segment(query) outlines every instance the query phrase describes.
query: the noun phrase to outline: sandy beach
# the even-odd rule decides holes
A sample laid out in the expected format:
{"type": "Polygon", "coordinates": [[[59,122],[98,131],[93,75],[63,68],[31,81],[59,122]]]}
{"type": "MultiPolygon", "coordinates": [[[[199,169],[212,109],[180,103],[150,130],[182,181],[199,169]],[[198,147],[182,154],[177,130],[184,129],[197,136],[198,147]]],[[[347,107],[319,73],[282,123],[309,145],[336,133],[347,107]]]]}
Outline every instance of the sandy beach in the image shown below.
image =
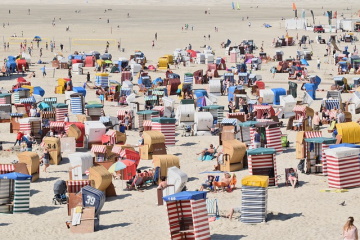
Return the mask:
{"type": "MultiPolygon", "coordinates": [[[[264,41],[264,51],[271,57],[278,50],[284,51],[284,56],[295,56],[298,45],[279,48],[271,47],[273,39],[286,34],[285,24],[281,19],[294,17],[290,0],[241,2],[241,10],[232,10],[230,1],[197,1],[193,3],[175,0],[129,1],[108,1],[104,4],[91,0],[74,3],[68,0],[55,4],[51,1],[27,1],[19,0],[16,6],[12,1],[4,0],[0,12],[0,66],[8,56],[19,55],[20,42],[38,35],[44,38],[40,45],[43,50],[42,61],[51,62],[55,52],[60,52],[60,43],[64,45],[63,55],[68,56],[75,51],[88,52],[94,50],[104,53],[106,40],[110,42],[109,52],[115,60],[122,56],[128,58],[137,50],[143,51],[148,59],[148,65],[156,65],[159,57],[172,53],[177,48],[185,48],[190,42],[195,50],[206,44],[212,47],[216,56],[225,57],[225,50],[219,45],[229,38],[234,46],[245,39],[253,39],[258,47],[264,41]],[[56,41],[55,51],[45,50],[45,41],[56,41]],[[3,47],[3,41],[11,43],[6,52],[3,47]],[[116,48],[118,40],[125,51],[121,52],[116,48]],[[158,37],[154,47],[151,46],[156,32],[158,37]],[[190,28],[182,31],[183,24],[189,24],[190,28]],[[272,28],[264,28],[263,23],[271,24],[272,28]],[[203,14],[206,9],[211,14],[203,14]],[[55,27],[51,23],[55,17],[55,27]],[[220,31],[214,32],[216,26],[220,31]],[[211,38],[203,39],[210,34],[211,38]],[[11,38],[15,33],[17,38],[11,38]]],[[[290,146],[285,152],[276,156],[280,187],[270,187],[268,193],[268,218],[266,223],[247,225],[239,222],[239,214],[231,221],[223,216],[210,224],[211,239],[227,240],[248,239],[341,239],[342,227],[349,216],[354,216],[356,226],[360,218],[360,188],[351,189],[345,193],[327,193],[319,191],[328,188],[326,176],[299,174],[300,187],[294,189],[285,186],[285,168],[296,167],[298,163],[295,154],[295,143],[296,131],[288,131],[284,126],[281,131],[289,136],[290,146]],[[346,200],[346,206],[338,205],[346,200]]],[[[121,180],[113,180],[118,196],[108,198],[101,212],[100,230],[91,234],[75,235],[66,228],[65,221],[69,220],[66,206],[52,205],[53,187],[56,180],[67,180],[69,165],[67,155],[63,154],[64,161],[59,166],[51,165],[46,173],[41,173],[39,180],[31,184],[30,214],[0,215],[1,239],[101,239],[121,238],[128,239],[169,239],[169,227],[165,206],[157,206],[156,189],[152,188],[142,191],[125,191],[121,180]]],[[[175,154],[180,157],[181,170],[188,174],[187,190],[197,190],[207,177],[200,172],[213,170],[214,161],[198,161],[195,153],[211,144],[219,145],[218,136],[205,136],[181,137],[181,131],[177,130],[176,145],[168,148],[168,154],[175,154]]],[[[333,83],[332,77],[338,74],[335,64],[326,64],[325,45],[314,43],[310,45],[314,60],[309,61],[308,73],[320,76],[322,80],[319,88],[326,90],[315,93],[317,99],[310,106],[316,111],[320,110],[321,100],[333,83]],[[316,58],[321,58],[321,70],[316,69],[316,58]]],[[[41,86],[46,92],[46,96],[56,96],[59,102],[65,101],[65,95],[54,94],[57,78],[67,77],[67,70],[56,69],[54,73],[50,69],[43,78],[40,69],[43,64],[35,64],[40,58],[38,48],[34,45],[30,70],[36,72],[36,77],[29,79],[33,86],[41,86]]],[[[351,10],[343,10],[349,7],[355,12],[356,1],[332,1],[296,1],[298,9],[314,10],[316,22],[327,23],[323,11],[330,10],[337,11],[350,18],[351,10]]],[[[218,199],[220,214],[225,216],[232,207],[241,207],[241,191],[208,193],[208,197],[218,199]]],[[[255,72],[262,75],[267,88],[288,88],[288,74],[276,74],[274,80],[269,70],[278,62],[270,62],[262,65],[262,70],[255,72]]],[[[0,140],[5,150],[11,148],[17,135],[9,133],[9,123],[0,123],[0,140]]],[[[170,68],[183,78],[184,73],[208,68],[203,64],[191,64],[191,67],[170,68]]],[[[15,151],[0,151],[0,163],[9,163],[17,158],[15,151]]],[[[105,101],[105,115],[115,116],[119,108],[115,103],[105,101]]],[[[305,35],[314,40],[318,34],[302,30],[288,30],[288,36],[305,35]]],[[[0,77],[0,88],[11,89],[17,79],[0,77]]],[[[127,143],[133,145],[138,144],[139,132],[127,131],[127,143]]],[[[73,74],[73,86],[82,86],[86,80],[86,75],[73,74]]],[[[99,101],[94,90],[87,89],[86,101],[99,101]]],[[[140,167],[144,169],[153,166],[151,160],[140,160],[140,167]]],[[[165,71],[150,72],[152,79],[165,76],[165,71]]],[[[248,169],[236,172],[238,180],[249,174],[248,169]]],[[[227,96],[221,96],[217,104],[227,106],[227,96]]],[[[90,72],[93,82],[95,74],[94,68],[84,68],[85,73],[90,72]]],[[[109,78],[120,82],[120,74],[111,73],[109,78]]],[[[331,136],[324,125],[321,129],[325,138],[331,136]]],[[[144,109],[144,98],[139,95],[140,108],[144,109]]],[[[342,94],[343,102],[351,97],[350,93],[342,94]]],[[[208,85],[194,85],[194,89],[207,88],[208,85]]],[[[180,103],[176,96],[170,96],[176,100],[175,108],[180,103]]],[[[324,38],[328,39],[331,33],[323,33],[324,38]]],[[[352,116],[354,122],[359,118],[358,114],[352,116]]],[[[352,74],[345,77],[352,83],[352,74]]],[[[338,48],[343,49],[346,44],[342,42],[338,48]]],[[[227,62],[227,67],[236,66],[227,62]]],[[[302,92],[298,91],[298,96],[302,96],[302,92]]],[[[76,116],[70,116],[74,121],[76,116]]],[[[288,119],[284,119],[285,126],[288,119]]]]}

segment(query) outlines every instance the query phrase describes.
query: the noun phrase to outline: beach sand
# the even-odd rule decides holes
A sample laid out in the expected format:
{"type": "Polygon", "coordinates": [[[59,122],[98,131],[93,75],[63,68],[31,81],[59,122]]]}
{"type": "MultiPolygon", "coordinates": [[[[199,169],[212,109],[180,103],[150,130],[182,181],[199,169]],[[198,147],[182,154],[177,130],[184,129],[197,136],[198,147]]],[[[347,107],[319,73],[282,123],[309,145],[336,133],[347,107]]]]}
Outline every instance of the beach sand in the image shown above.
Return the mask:
{"type": "MultiPolygon", "coordinates": [[[[296,55],[297,46],[276,49],[271,46],[273,39],[286,34],[282,17],[288,18],[293,17],[290,1],[254,1],[250,4],[243,3],[240,11],[231,9],[231,1],[197,1],[193,3],[175,0],[169,1],[107,1],[106,5],[89,0],[73,4],[68,0],[55,4],[51,1],[31,1],[31,5],[21,0],[15,5],[10,0],[4,0],[0,12],[0,28],[2,23],[6,25],[1,34],[6,42],[15,33],[19,39],[10,43],[10,49],[5,52],[1,44],[0,51],[2,59],[19,53],[20,36],[30,39],[37,35],[45,39],[41,44],[44,54],[42,61],[50,62],[54,56],[50,51],[45,51],[45,41],[55,40],[58,53],[60,43],[64,44],[64,56],[68,56],[77,50],[88,52],[94,49],[102,53],[105,49],[105,41],[86,41],[78,39],[109,39],[110,43],[109,51],[115,60],[119,57],[129,57],[136,49],[145,52],[149,64],[156,65],[158,58],[166,54],[172,54],[176,48],[185,48],[190,42],[195,50],[206,44],[213,48],[217,56],[224,56],[224,49],[220,49],[220,43],[230,38],[232,45],[238,44],[245,39],[253,39],[259,47],[264,40],[264,51],[272,57],[277,49],[284,51],[286,57],[296,55]],[[116,41],[121,41],[121,46],[126,52],[117,51],[116,41]],[[159,35],[154,48],[150,47],[155,34],[159,35]],[[190,30],[180,30],[184,24],[189,24],[190,30]],[[263,28],[264,23],[270,24],[273,28],[263,28]],[[211,40],[202,37],[211,34],[211,40]],[[27,14],[27,8],[31,8],[31,15],[27,14]],[[209,8],[211,14],[203,14],[209,8]],[[50,23],[55,18],[55,27],[50,23]],[[71,31],[64,31],[68,25],[71,31]],[[215,32],[213,27],[218,27],[219,31],[215,32]],[[112,9],[105,13],[104,9],[112,9]],[[250,20],[251,28],[247,27],[250,20]]],[[[345,193],[323,193],[319,190],[327,188],[327,178],[323,176],[299,174],[300,188],[294,189],[284,186],[284,168],[297,167],[298,161],[295,157],[295,131],[288,131],[282,127],[283,134],[288,134],[291,145],[286,152],[276,156],[280,186],[268,189],[268,222],[255,225],[245,225],[236,219],[230,220],[223,218],[210,223],[211,239],[341,239],[341,229],[348,216],[354,216],[356,226],[360,210],[358,205],[360,189],[352,189],[345,193]],[[346,201],[346,206],[338,206],[342,201],[346,201]]],[[[124,185],[118,180],[112,181],[116,187],[117,197],[108,198],[102,210],[100,218],[100,231],[91,234],[75,235],[66,229],[65,221],[69,220],[65,206],[54,206],[52,202],[54,182],[59,179],[68,180],[69,161],[64,153],[64,161],[59,166],[50,166],[47,173],[41,173],[41,180],[31,184],[31,205],[30,214],[4,215],[0,216],[1,239],[101,239],[121,238],[126,239],[169,239],[169,228],[165,206],[157,206],[156,191],[153,187],[142,192],[122,190],[124,185]]],[[[213,168],[214,162],[199,162],[195,153],[211,144],[218,145],[218,137],[182,137],[178,134],[176,146],[168,147],[168,154],[177,154],[180,158],[181,170],[188,174],[189,180],[186,187],[190,190],[198,189],[207,176],[199,173],[213,168]]],[[[314,43],[310,46],[314,54],[313,59],[322,58],[321,70],[316,70],[316,60],[309,61],[309,73],[318,75],[323,79],[320,88],[328,90],[333,83],[332,78],[336,73],[336,67],[332,64],[326,64],[325,46],[314,43]]],[[[316,16],[316,22],[326,23],[326,18],[321,15],[326,10],[338,10],[339,13],[350,14],[345,8],[355,5],[355,1],[298,1],[297,5],[299,10],[303,8],[313,10],[316,16]]],[[[67,70],[55,70],[55,77],[50,69],[47,74],[43,79],[40,69],[43,65],[32,64],[29,70],[36,71],[36,78],[30,79],[33,86],[40,86],[44,88],[47,96],[56,96],[59,103],[64,101],[64,95],[54,95],[57,78],[67,77],[67,70]]],[[[241,189],[231,193],[223,192],[207,194],[209,198],[217,198],[221,215],[225,215],[232,207],[241,207],[241,189]]],[[[262,70],[255,73],[261,74],[267,87],[279,87],[288,88],[287,74],[277,74],[273,80],[269,69],[278,63],[272,62],[262,65],[262,70]]],[[[0,123],[0,131],[4,149],[10,149],[15,139],[15,134],[9,134],[9,123],[0,123]]],[[[194,64],[189,67],[171,68],[181,76],[187,72],[194,72],[207,66],[194,64]]],[[[0,163],[8,163],[17,158],[16,153],[4,151],[0,153],[0,163]]],[[[289,36],[306,35],[315,40],[316,34],[302,30],[288,30],[289,36]]],[[[114,117],[119,108],[110,102],[105,102],[105,113],[114,117]]],[[[140,135],[135,131],[128,131],[128,144],[137,144],[140,135]]],[[[73,86],[82,86],[86,79],[86,75],[73,75],[73,86]]],[[[0,79],[2,88],[9,89],[16,81],[15,77],[10,80],[0,79]]],[[[87,89],[86,101],[96,100],[95,91],[87,89]]],[[[39,58],[39,51],[34,43],[32,62],[37,62],[39,58]]],[[[236,172],[238,180],[249,174],[247,169],[236,172]]],[[[140,167],[152,167],[151,160],[141,160],[140,167]]],[[[150,73],[152,79],[165,76],[164,72],[150,73]]],[[[310,106],[315,110],[319,110],[321,101],[317,100],[310,106]]],[[[227,106],[227,97],[220,97],[218,104],[227,106]]],[[[93,80],[95,72],[92,68],[85,68],[84,72],[90,72],[93,80]]],[[[317,99],[325,98],[326,92],[317,92],[317,99]]],[[[110,79],[120,80],[119,74],[110,74],[110,79]]],[[[348,100],[352,94],[343,94],[343,100],[348,100]]],[[[331,136],[323,126],[323,136],[331,136]]],[[[207,88],[208,86],[197,85],[193,88],[207,88]]],[[[330,33],[324,33],[325,39],[329,38],[330,33]]],[[[143,97],[137,98],[143,106],[143,97]]],[[[351,81],[352,75],[345,76],[351,81]]],[[[302,93],[298,90],[298,95],[302,98],[302,93]]],[[[341,42],[340,49],[346,45],[341,42]]],[[[235,65],[227,62],[228,67],[235,65]]],[[[358,116],[353,116],[353,120],[357,120],[358,116]]]]}

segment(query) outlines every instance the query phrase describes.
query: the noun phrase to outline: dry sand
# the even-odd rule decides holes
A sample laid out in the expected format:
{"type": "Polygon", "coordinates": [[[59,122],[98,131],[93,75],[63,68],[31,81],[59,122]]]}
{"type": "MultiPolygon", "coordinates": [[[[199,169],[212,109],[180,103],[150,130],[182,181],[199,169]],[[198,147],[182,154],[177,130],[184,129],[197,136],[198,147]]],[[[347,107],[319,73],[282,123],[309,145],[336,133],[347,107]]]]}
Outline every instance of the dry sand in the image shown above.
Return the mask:
{"type": "MultiPolygon", "coordinates": [[[[20,37],[22,30],[25,38],[31,38],[37,35],[49,40],[55,40],[58,52],[60,43],[64,43],[64,55],[70,55],[74,50],[83,51],[97,50],[103,52],[105,48],[105,42],[98,45],[81,45],[69,44],[74,39],[119,39],[126,53],[119,52],[113,43],[110,48],[113,58],[128,57],[137,49],[142,50],[149,60],[149,64],[156,64],[159,57],[165,54],[171,54],[175,48],[185,48],[190,42],[195,50],[206,43],[212,46],[217,56],[224,56],[224,51],[219,44],[229,38],[233,44],[239,43],[244,39],[254,39],[257,46],[264,40],[264,51],[273,56],[276,49],[270,46],[274,38],[285,34],[284,23],[280,21],[280,17],[292,17],[291,1],[254,1],[250,4],[241,3],[241,11],[231,10],[231,1],[199,1],[193,2],[173,0],[169,1],[108,1],[104,4],[89,0],[73,4],[68,0],[55,4],[51,1],[31,1],[31,7],[28,1],[18,0],[16,7],[11,0],[3,0],[0,12],[0,24],[7,23],[1,32],[5,41],[15,32],[20,37]],[[181,27],[186,23],[194,27],[193,31],[181,31],[181,27]],[[152,50],[151,43],[157,31],[158,38],[152,50]],[[240,20],[249,15],[252,25],[249,29],[247,20],[240,20]],[[211,40],[204,41],[203,36],[211,34],[211,40]],[[272,24],[272,28],[261,27],[263,23],[272,24]],[[51,26],[51,20],[56,17],[56,27],[51,26]],[[205,15],[204,11],[210,7],[210,15],[205,15]],[[27,15],[27,8],[31,8],[31,15],[27,15]],[[219,32],[214,32],[214,26],[219,27],[219,32]],[[66,26],[70,26],[70,32],[65,31],[66,26]],[[113,9],[105,14],[104,9],[113,9]],[[130,18],[125,17],[130,12],[130,18]]],[[[268,222],[256,225],[247,225],[240,223],[237,219],[230,221],[225,218],[210,223],[212,239],[341,239],[341,229],[348,216],[354,216],[356,225],[360,215],[359,198],[359,189],[352,189],[347,193],[321,193],[320,189],[327,189],[327,177],[300,174],[301,187],[294,190],[284,186],[284,167],[296,167],[298,162],[295,158],[295,131],[287,131],[283,127],[282,132],[288,134],[291,145],[290,149],[277,157],[277,170],[281,176],[279,188],[270,188],[268,202],[268,222]],[[338,206],[342,201],[346,201],[346,206],[338,206]]],[[[101,217],[101,230],[92,234],[74,235],[67,230],[64,223],[68,219],[65,206],[52,206],[53,188],[54,182],[59,179],[67,180],[69,164],[66,158],[60,166],[49,166],[49,173],[42,173],[41,180],[31,185],[32,191],[30,214],[16,215],[0,215],[1,239],[53,239],[57,238],[78,239],[120,238],[129,239],[169,239],[167,216],[164,206],[156,206],[156,189],[150,189],[143,192],[123,191],[121,181],[114,181],[118,197],[109,198],[103,207],[101,217]]],[[[212,143],[218,146],[218,137],[183,137],[178,136],[176,146],[167,148],[170,154],[178,154],[181,159],[181,169],[191,177],[187,185],[189,190],[196,190],[207,176],[198,174],[203,171],[212,169],[213,162],[199,162],[194,153],[212,143]]],[[[325,64],[325,45],[311,44],[315,59],[321,57],[322,63],[321,70],[317,70],[315,60],[310,61],[309,73],[321,76],[322,80],[320,88],[329,89],[336,69],[333,65],[325,64]]],[[[337,10],[341,12],[348,6],[355,5],[356,1],[297,1],[298,9],[306,8],[314,10],[317,20],[325,23],[321,6],[325,5],[326,10],[337,10]]],[[[42,86],[46,91],[46,96],[53,96],[57,78],[68,76],[66,70],[56,70],[54,78],[49,71],[47,77],[43,78],[40,71],[41,65],[33,64],[30,69],[36,72],[37,77],[31,80],[33,86],[42,86]]],[[[226,214],[230,208],[241,206],[241,191],[237,190],[232,193],[209,193],[208,198],[218,198],[221,215],[226,214]]],[[[268,70],[276,63],[268,63],[259,71],[268,87],[287,87],[287,74],[277,74],[273,80],[268,70]]],[[[15,139],[15,134],[9,134],[9,124],[0,124],[1,141],[5,141],[4,148],[9,149],[15,139]]],[[[10,44],[10,50],[5,52],[1,45],[0,50],[2,58],[19,53],[19,43],[10,44]]],[[[200,69],[206,69],[205,65],[193,65],[174,71],[180,75],[200,69]]],[[[16,153],[2,152],[0,162],[8,163],[16,158],[16,153]]],[[[118,109],[111,102],[105,102],[105,113],[115,116],[118,109]]],[[[316,35],[311,32],[289,30],[289,36],[308,35],[314,40],[316,35]]],[[[74,86],[82,86],[86,79],[85,75],[73,75],[74,86]]],[[[128,131],[128,144],[137,144],[138,132],[128,131]]],[[[16,79],[8,80],[0,78],[2,88],[10,89],[16,79]]],[[[286,56],[295,56],[297,47],[283,47],[286,56]]],[[[43,61],[49,62],[53,57],[52,52],[46,51],[43,41],[44,54],[43,61]]],[[[96,100],[95,92],[89,89],[85,101],[96,100]]],[[[33,63],[39,59],[39,51],[34,46],[33,63]]],[[[239,179],[248,174],[248,170],[243,170],[236,173],[239,179]]],[[[163,72],[151,73],[152,79],[165,76],[163,72]]],[[[142,160],[140,164],[144,167],[152,167],[151,161],[142,160]]],[[[226,105],[228,97],[220,97],[219,104],[226,105]]],[[[320,106],[320,100],[311,105],[316,111],[320,106]]],[[[317,92],[317,99],[325,97],[326,92],[317,92]]],[[[111,79],[119,80],[119,74],[111,74],[111,79]]],[[[60,103],[64,100],[64,95],[57,95],[60,103]]],[[[348,99],[351,94],[344,94],[343,99],[348,99]]],[[[325,128],[323,136],[329,136],[325,128]]],[[[94,75],[93,69],[85,69],[90,72],[94,75]]],[[[138,98],[142,105],[144,99],[138,98]]],[[[353,116],[354,121],[359,116],[353,116]]]]}

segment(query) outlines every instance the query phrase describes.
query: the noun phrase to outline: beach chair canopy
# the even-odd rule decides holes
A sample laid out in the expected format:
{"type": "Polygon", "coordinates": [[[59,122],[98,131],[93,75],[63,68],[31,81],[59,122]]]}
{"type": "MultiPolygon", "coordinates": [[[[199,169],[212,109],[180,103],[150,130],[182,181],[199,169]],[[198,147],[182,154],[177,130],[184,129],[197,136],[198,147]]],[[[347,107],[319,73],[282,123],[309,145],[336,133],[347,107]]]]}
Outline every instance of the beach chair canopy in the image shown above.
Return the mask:
{"type": "Polygon", "coordinates": [[[340,123],[336,124],[336,129],[337,127],[338,134],[342,136],[342,142],[345,143],[359,143],[360,141],[360,126],[358,123],[354,122],[348,122],[344,123],[340,123]]]}
{"type": "Polygon", "coordinates": [[[241,127],[248,127],[255,126],[255,124],[259,123],[256,121],[247,121],[245,122],[240,122],[239,125],[241,127]]]}
{"type": "Polygon", "coordinates": [[[272,154],[276,154],[276,150],[273,148],[257,148],[255,149],[251,149],[247,150],[247,154],[248,156],[251,155],[257,155],[272,154]]]}
{"type": "Polygon", "coordinates": [[[39,95],[43,97],[45,94],[45,90],[42,88],[38,86],[37,86],[33,88],[33,94],[39,95]]]}
{"type": "Polygon", "coordinates": [[[101,104],[89,104],[85,106],[86,109],[95,108],[103,108],[103,105],[101,104]]]}
{"type": "Polygon", "coordinates": [[[163,124],[175,124],[176,120],[175,118],[160,117],[158,118],[152,118],[151,121],[154,122],[160,123],[163,124]]]}
{"type": "Polygon", "coordinates": [[[224,109],[224,106],[216,105],[209,105],[208,106],[204,106],[201,108],[205,109],[210,110],[220,109],[224,109]]]}
{"type": "Polygon", "coordinates": [[[201,191],[183,191],[185,192],[181,192],[163,197],[164,200],[167,201],[172,201],[189,200],[193,200],[206,199],[206,196],[207,192],[201,191]]]}
{"type": "Polygon", "coordinates": [[[32,176],[30,175],[20,173],[16,172],[11,172],[13,173],[2,174],[0,175],[0,179],[4,179],[19,180],[27,180],[32,178],[32,176]]]}
{"type": "Polygon", "coordinates": [[[144,111],[139,111],[135,114],[140,115],[157,115],[160,113],[158,111],[146,110],[142,110],[144,111]]]}
{"type": "Polygon", "coordinates": [[[269,183],[269,178],[268,176],[252,175],[248,175],[250,176],[245,176],[241,181],[242,185],[245,186],[261,187],[264,188],[268,187],[269,183]]]}
{"type": "Polygon", "coordinates": [[[340,143],[342,144],[334,144],[329,146],[330,149],[335,148],[343,147],[354,148],[360,148],[360,145],[354,144],[344,143],[340,143]]]}
{"type": "Polygon", "coordinates": [[[303,139],[306,141],[304,142],[315,143],[331,144],[334,144],[336,142],[336,138],[332,138],[320,137],[317,137],[313,138],[309,138],[303,139]]]}

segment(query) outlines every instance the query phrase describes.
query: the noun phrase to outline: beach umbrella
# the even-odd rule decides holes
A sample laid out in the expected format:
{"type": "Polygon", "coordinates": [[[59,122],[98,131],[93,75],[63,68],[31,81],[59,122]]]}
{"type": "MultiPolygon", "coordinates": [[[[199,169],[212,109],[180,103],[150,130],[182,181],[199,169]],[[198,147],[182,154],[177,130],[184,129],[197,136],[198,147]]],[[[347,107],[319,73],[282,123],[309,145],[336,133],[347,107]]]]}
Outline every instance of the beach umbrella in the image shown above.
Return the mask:
{"type": "Polygon", "coordinates": [[[128,166],[126,165],[122,162],[118,161],[119,162],[115,162],[113,165],[112,164],[108,170],[111,173],[115,173],[113,172],[119,171],[126,168],[128,166]]]}
{"type": "Polygon", "coordinates": [[[127,159],[122,160],[120,161],[127,166],[127,167],[130,166],[131,166],[136,163],[135,162],[134,160],[127,159]]]}
{"type": "Polygon", "coordinates": [[[41,37],[39,36],[34,36],[33,41],[42,41],[41,37]]]}

